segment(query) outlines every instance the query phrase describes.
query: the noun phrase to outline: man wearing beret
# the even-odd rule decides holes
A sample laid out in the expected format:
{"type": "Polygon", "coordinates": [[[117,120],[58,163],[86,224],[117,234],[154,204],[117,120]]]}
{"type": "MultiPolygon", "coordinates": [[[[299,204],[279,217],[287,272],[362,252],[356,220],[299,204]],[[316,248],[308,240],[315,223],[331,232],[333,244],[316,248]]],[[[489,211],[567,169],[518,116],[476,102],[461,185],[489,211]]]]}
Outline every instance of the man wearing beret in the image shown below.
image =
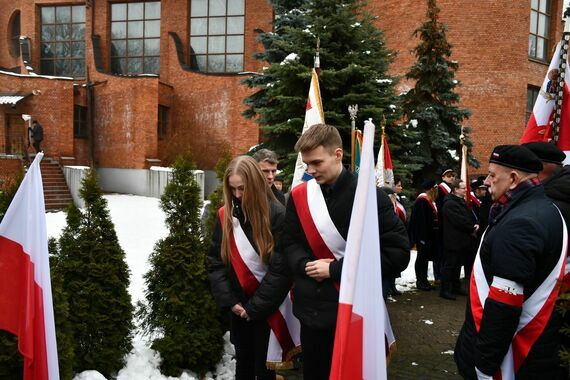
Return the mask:
{"type": "Polygon", "coordinates": [[[553,309],[559,288],[558,284],[564,274],[568,237],[563,219],[558,209],[546,195],[537,175],[542,169],[542,163],[529,149],[518,145],[499,145],[493,150],[485,183],[489,188],[493,203],[490,213],[488,227],[484,234],[474,265],[465,320],[456,344],[454,356],[461,376],[470,379],[532,379],[541,378],[560,379],[560,363],[559,359],[561,315],[553,309]]]}

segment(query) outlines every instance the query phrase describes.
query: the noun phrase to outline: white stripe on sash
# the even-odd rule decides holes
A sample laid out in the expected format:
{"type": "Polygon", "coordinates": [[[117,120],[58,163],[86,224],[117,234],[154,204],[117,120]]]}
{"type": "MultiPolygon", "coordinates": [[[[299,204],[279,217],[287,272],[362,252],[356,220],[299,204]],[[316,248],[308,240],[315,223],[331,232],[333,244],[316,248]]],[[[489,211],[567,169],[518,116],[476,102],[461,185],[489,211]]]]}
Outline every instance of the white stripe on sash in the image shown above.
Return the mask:
{"type": "Polygon", "coordinates": [[[346,240],[340,235],[329,214],[325,200],[320,187],[314,179],[307,182],[307,200],[310,213],[315,225],[323,240],[329,249],[334,255],[337,260],[339,260],[343,258],[346,246],[346,240]]]}
{"type": "MultiPolygon", "coordinates": [[[[279,311],[283,316],[294,344],[296,348],[301,345],[300,338],[300,330],[301,328],[299,320],[293,315],[293,307],[289,291],[283,303],[279,306],[279,311]]],[[[270,337],[267,356],[267,362],[281,362],[283,354],[282,349],[273,330],[270,330],[270,337]]]]}
{"type": "Polygon", "coordinates": [[[236,217],[232,217],[234,238],[239,253],[243,261],[260,284],[267,271],[267,265],[262,262],[260,257],[248,239],[243,230],[239,221],[236,217]]]}

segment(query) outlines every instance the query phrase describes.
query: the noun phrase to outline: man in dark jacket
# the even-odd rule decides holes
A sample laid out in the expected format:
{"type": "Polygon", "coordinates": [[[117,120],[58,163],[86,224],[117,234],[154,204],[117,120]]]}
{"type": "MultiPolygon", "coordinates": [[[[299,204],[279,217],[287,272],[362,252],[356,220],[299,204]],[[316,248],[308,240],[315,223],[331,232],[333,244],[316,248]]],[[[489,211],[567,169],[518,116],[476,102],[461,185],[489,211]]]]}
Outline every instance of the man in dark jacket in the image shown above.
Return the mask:
{"type": "Polygon", "coordinates": [[[472,242],[479,227],[479,225],[473,222],[472,213],[465,200],[466,192],[466,184],[462,179],[457,179],[452,182],[451,187],[452,192],[445,198],[442,211],[443,223],[444,260],[443,261],[442,280],[440,292],[440,296],[445,299],[452,300],[456,299],[455,295],[466,295],[465,291],[461,290],[460,277],[460,270],[467,256],[472,249],[472,242]]]}
{"type": "MultiPolygon", "coordinates": [[[[301,137],[294,148],[300,152],[309,174],[315,179],[294,187],[287,205],[285,224],[279,248],[286,258],[294,279],[293,296],[293,312],[301,323],[301,342],[303,350],[304,378],[313,380],[328,379],[331,366],[339,294],[338,290],[343,263],[344,247],[348,231],[357,182],[355,177],[342,166],[343,153],[341,137],[335,127],[322,124],[311,126],[301,137]]],[[[392,276],[405,269],[409,261],[409,244],[404,225],[396,215],[390,200],[384,192],[377,189],[382,271],[382,276],[392,276]]],[[[382,300],[371,300],[371,302],[382,302],[382,300]]]]}
{"type": "Polygon", "coordinates": [[[489,173],[485,183],[489,188],[493,202],[489,219],[489,225],[485,233],[474,266],[465,321],[457,341],[454,355],[460,374],[467,379],[490,379],[495,375],[504,378],[515,379],[559,378],[559,360],[560,338],[558,331],[561,324],[561,315],[553,310],[558,288],[557,284],[562,278],[565,267],[564,259],[568,243],[563,220],[558,210],[546,196],[536,174],[543,168],[540,160],[527,148],[516,145],[495,146],[490,158],[489,173]]]}
{"type": "Polygon", "coordinates": [[[274,195],[279,202],[285,205],[285,197],[282,191],[276,188],[275,183],[276,175],[277,171],[278,161],[276,153],[270,150],[266,149],[259,149],[252,157],[259,163],[260,167],[266,178],[268,186],[270,187],[274,195]]]}
{"type": "Polygon", "coordinates": [[[31,136],[33,139],[33,145],[36,152],[37,153],[41,152],[42,151],[40,147],[41,142],[43,139],[43,128],[39,123],[37,120],[34,120],[30,129],[29,127],[29,132],[31,136]]]}

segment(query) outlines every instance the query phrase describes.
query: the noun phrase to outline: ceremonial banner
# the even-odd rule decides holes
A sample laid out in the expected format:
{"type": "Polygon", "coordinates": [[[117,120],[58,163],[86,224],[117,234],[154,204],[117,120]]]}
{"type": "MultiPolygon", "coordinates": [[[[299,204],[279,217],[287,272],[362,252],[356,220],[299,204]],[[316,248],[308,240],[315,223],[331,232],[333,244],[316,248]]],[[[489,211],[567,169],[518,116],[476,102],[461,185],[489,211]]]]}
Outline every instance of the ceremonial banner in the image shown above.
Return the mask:
{"type": "MultiPolygon", "coordinates": [[[[316,124],[324,124],[324,113],[320,93],[319,82],[317,73],[315,69],[312,70],[312,75],[306,107],[306,113],[302,133],[306,132],[310,127],[316,124]]],[[[307,179],[306,172],[306,166],[302,160],[301,154],[299,153],[296,161],[294,174],[291,189],[295,187],[305,179],[307,179]]]]}
{"type": "Polygon", "coordinates": [[[393,189],[394,185],[394,178],[393,167],[391,159],[389,147],[384,132],[382,135],[382,140],[380,148],[378,155],[376,167],[376,182],[378,187],[387,186],[393,189]]]}
{"type": "Polygon", "coordinates": [[[354,135],[354,145],[352,148],[352,170],[354,175],[358,176],[360,170],[362,143],[363,136],[362,135],[362,131],[356,129],[353,131],[354,135]]]}
{"type": "Polygon", "coordinates": [[[24,380],[59,380],[58,360],[52,299],[44,200],[40,166],[43,153],[38,153],[22,182],[0,225],[0,329],[6,330],[18,336],[18,349],[24,357],[24,380]]]}
{"type": "Polygon", "coordinates": [[[390,346],[395,342],[382,294],[382,287],[379,232],[373,150],[374,126],[370,121],[365,122],[361,169],[352,211],[342,272],[334,348],[330,378],[334,380],[386,379],[386,340],[390,346]]]}
{"type": "Polygon", "coordinates": [[[461,172],[460,175],[461,180],[465,182],[466,190],[465,199],[468,206],[472,209],[473,197],[471,191],[470,182],[468,172],[468,164],[467,160],[468,154],[468,149],[466,145],[462,144],[461,172]]]}

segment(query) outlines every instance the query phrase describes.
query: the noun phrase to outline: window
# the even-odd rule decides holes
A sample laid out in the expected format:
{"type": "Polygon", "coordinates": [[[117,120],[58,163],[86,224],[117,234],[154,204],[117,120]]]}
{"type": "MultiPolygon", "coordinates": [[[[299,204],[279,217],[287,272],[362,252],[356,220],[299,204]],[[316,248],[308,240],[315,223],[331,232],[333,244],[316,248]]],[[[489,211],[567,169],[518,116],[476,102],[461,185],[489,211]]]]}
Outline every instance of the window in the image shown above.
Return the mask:
{"type": "Polygon", "coordinates": [[[532,86],[528,86],[527,89],[526,109],[525,126],[530,118],[530,117],[532,113],[535,102],[538,96],[540,91],[539,87],[532,86]]]}
{"type": "Polygon", "coordinates": [[[11,56],[16,58],[20,56],[20,44],[19,40],[20,34],[20,11],[18,10],[13,13],[13,14],[10,20],[9,25],[9,36],[10,40],[9,49],[11,56]]]}
{"type": "Polygon", "coordinates": [[[550,20],[550,0],[531,0],[530,27],[528,55],[531,58],[546,61],[548,57],[547,51],[548,52],[550,20]]]}
{"type": "Polygon", "coordinates": [[[88,134],[87,125],[87,107],[80,106],[78,105],[74,105],[74,138],[87,138],[88,134]]]}
{"type": "Polygon", "coordinates": [[[85,5],[78,5],[76,6],[66,6],[44,7],[40,7],[41,17],[41,74],[60,76],[83,77],[85,72],[85,5]]]}
{"type": "Polygon", "coordinates": [[[216,73],[229,72],[238,72],[243,70],[244,44],[244,0],[191,0],[190,13],[190,56],[192,68],[199,71],[216,73]]]}
{"type": "Polygon", "coordinates": [[[130,75],[145,74],[159,74],[160,64],[160,23],[161,3],[158,1],[147,2],[113,3],[111,7],[111,69],[113,73],[130,75]]]}
{"type": "Polygon", "coordinates": [[[165,138],[167,134],[168,126],[168,114],[169,108],[165,106],[159,105],[158,108],[158,119],[157,128],[158,138],[161,139],[165,138]]]}

